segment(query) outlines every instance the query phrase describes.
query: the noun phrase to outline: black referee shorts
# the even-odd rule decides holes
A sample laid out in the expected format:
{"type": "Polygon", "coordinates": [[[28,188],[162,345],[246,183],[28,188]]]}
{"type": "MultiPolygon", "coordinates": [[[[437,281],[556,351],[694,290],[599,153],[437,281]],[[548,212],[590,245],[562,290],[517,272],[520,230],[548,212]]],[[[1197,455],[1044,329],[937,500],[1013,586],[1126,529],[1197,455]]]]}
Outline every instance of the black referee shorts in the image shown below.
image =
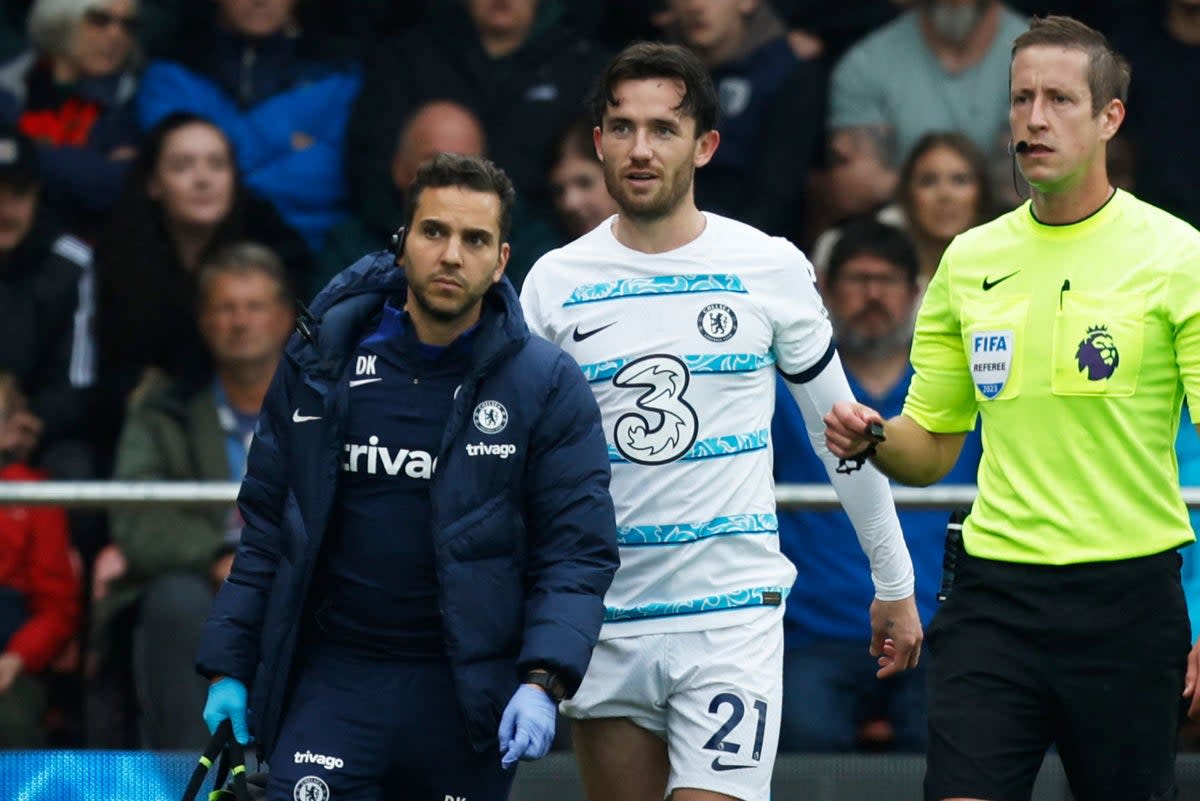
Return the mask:
{"type": "Polygon", "coordinates": [[[961,554],[951,595],[936,614],[928,630],[930,737],[925,784],[925,801],[961,797],[999,801],[1027,801],[1048,746],[1056,744],[1076,801],[1165,801],[1175,798],[1174,777],[1176,742],[1190,629],[1180,578],[1181,558],[1175,550],[1131,560],[1063,566],[1026,565],[985,560],[961,554]]]}

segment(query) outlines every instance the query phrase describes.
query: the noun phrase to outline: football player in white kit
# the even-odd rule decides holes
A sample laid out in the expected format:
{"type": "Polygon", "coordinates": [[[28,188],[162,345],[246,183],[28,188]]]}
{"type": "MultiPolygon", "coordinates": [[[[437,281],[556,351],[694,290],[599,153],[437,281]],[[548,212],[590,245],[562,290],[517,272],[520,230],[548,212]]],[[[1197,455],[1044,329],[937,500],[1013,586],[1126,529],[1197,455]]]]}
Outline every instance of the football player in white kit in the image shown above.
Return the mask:
{"type": "Polygon", "coordinates": [[[573,740],[590,801],[767,800],[779,731],[783,642],[783,605],[796,573],[778,545],[769,433],[774,401],[774,370],[784,373],[870,563],[877,595],[869,612],[881,678],[917,664],[922,633],[913,596],[913,572],[886,479],[862,461],[840,465],[825,446],[823,417],[835,401],[852,398],[808,260],[789,242],[695,207],[692,178],[717,149],[715,88],[702,64],[684,48],[642,42],[624,49],[607,68],[594,101],[595,144],[619,213],[573,243],[545,255],[526,277],[521,298],[530,329],[572,353],[596,392],[608,438],[622,564],[607,595],[605,624],[582,686],[561,711],[573,720],[573,740]]]}

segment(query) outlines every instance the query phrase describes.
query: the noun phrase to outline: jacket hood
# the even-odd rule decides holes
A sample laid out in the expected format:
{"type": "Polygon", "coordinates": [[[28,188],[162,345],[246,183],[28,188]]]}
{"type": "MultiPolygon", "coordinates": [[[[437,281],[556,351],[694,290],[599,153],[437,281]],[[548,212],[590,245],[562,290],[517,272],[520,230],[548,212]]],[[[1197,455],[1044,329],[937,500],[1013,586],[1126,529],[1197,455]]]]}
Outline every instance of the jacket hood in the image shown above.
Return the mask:
{"type": "MultiPolygon", "coordinates": [[[[365,256],[336,276],[314,299],[309,310],[312,316],[302,321],[309,328],[309,337],[304,335],[299,324],[286,349],[287,355],[303,370],[325,378],[335,377],[363,334],[363,328],[379,311],[388,297],[407,293],[407,281],[390,251],[376,251],[365,256]]],[[[521,345],[530,335],[525,323],[516,291],[506,276],[485,294],[481,325],[485,335],[480,337],[475,357],[475,365],[483,365],[513,346],[521,345]]]]}

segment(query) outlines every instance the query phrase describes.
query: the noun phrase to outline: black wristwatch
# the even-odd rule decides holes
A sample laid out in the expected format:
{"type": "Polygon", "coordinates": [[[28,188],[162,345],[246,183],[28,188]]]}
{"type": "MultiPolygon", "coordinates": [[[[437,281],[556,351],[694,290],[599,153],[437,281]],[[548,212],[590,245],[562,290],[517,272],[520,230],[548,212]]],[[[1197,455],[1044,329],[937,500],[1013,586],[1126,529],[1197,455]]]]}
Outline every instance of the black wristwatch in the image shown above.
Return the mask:
{"type": "Polygon", "coordinates": [[[531,671],[525,674],[522,683],[538,685],[556,702],[564,700],[566,692],[562,683],[554,673],[543,671],[531,671]]]}

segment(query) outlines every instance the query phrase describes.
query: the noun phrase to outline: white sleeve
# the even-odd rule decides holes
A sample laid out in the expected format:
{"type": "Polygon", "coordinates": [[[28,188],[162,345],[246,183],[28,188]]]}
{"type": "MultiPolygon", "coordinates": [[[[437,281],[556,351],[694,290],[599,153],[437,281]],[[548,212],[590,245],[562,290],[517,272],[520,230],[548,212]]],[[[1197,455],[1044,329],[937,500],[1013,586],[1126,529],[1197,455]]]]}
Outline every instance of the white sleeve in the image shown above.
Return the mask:
{"type": "Polygon", "coordinates": [[[774,259],[775,268],[770,271],[769,282],[757,296],[773,326],[772,349],[776,356],[778,367],[783,374],[791,377],[821,370],[833,337],[832,327],[817,287],[814,269],[802,252],[785,240],[776,240],[770,254],[774,259]]]}
{"type": "Polygon", "coordinates": [[[848,474],[835,472],[839,461],[826,447],[824,416],[837,401],[854,399],[838,355],[834,353],[828,363],[815,375],[802,382],[786,381],[788,389],[800,408],[813,449],[825,466],[831,482],[855,530],[861,548],[868,557],[876,596],[879,600],[890,601],[907,598],[914,593],[914,574],[912,562],[901,530],[890,487],[885,476],[868,463],[860,470],[848,474]]]}

